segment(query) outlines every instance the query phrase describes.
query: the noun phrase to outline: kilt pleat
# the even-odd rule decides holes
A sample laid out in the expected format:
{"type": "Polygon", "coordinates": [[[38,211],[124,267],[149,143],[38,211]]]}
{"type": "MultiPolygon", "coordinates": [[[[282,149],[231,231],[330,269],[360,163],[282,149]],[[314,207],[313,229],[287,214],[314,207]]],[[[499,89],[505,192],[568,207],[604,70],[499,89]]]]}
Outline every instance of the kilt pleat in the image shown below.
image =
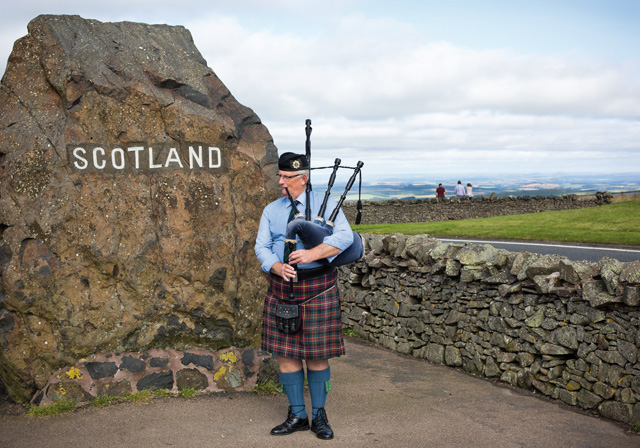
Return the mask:
{"type": "Polygon", "coordinates": [[[262,339],[261,348],[266,351],[275,355],[298,359],[313,360],[327,359],[343,355],[345,351],[342,330],[340,300],[337,284],[337,271],[314,278],[294,283],[294,299],[289,301],[289,282],[285,282],[281,277],[270,274],[270,285],[265,300],[263,312],[262,339]],[[314,298],[301,306],[302,316],[302,325],[301,330],[294,334],[286,334],[276,329],[275,316],[276,305],[283,302],[297,304],[312,298],[314,298]]]}

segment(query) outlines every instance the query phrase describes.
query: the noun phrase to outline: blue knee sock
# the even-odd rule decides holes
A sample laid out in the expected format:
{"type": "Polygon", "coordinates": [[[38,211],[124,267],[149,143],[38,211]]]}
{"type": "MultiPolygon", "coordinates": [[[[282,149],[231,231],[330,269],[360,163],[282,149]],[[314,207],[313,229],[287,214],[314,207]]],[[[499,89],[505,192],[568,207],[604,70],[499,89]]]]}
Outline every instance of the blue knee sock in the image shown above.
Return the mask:
{"type": "Polygon", "coordinates": [[[312,418],[316,418],[317,409],[324,408],[328,391],[331,389],[330,382],[330,366],[326,369],[318,371],[307,369],[307,375],[308,383],[312,404],[312,418]]]}
{"type": "Polygon", "coordinates": [[[291,408],[292,413],[293,413],[299,417],[303,418],[307,416],[304,399],[304,378],[305,378],[303,369],[296,372],[288,373],[280,372],[280,381],[288,398],[291,408]]]}

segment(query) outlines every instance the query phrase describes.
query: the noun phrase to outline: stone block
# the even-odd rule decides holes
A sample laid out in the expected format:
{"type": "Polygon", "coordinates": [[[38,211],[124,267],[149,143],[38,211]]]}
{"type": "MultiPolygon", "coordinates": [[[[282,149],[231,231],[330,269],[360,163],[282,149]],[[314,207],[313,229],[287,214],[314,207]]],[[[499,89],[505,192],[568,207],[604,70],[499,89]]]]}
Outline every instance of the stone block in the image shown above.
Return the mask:
{"type": "Polygon", "coordinates": [[[561,345],[568,348],[576,351],[579,347],[576,330],[572,327],[566,326],[554,331],[554,337],[556,342],[561,345]]]}
{"type": "Polygon", "coordinates": [[[91,378],[94,380],[113,377],[118,370],[118,368],[115,362],[85,362],[84,365],[88,372],[91,378]]]}
{"type": "Polygon", "coordinates": [[[538,348],[541,353],[547,355],[565,355],[570,354],[574,352],[574,350],[554,344],[548,343],[541,343],[538,348]]]}
{"type": "Polygon", "coordinates": [[[214,363],[213,356],[209,355],[201,355],[188,352],[185,352],[181,360],[181,363],[186,366],[192,364],[196,366],[203,367],[207,369],[212,371],[214,367],[214,363]]]}
{"type": "Polygon", "coordinates": [[[604,399],[607,400],[613,397],[616,393],[616,389],[600,381],[593,384],[592,391],[604,399]]]}
{"type": "Polygon", "coordinates": [[[602,400],[602,398],[595,394],[585,389],[581,389],[577,394],[578,404],[584,409],[595,409],[602,400]]]}
{"type": "Polygon", "coordinates": [[[501,249],[497,249],[488,244],[475,244],[471,245],[468,245],[460,249],[455,256],[455,259],[464,265],[479,266],[487,264],[494,264],[498,256],[506,251],[501,249]]]}
{"type": "Polygon", "coordinates": [[[637,285],[640,284],[640,261],[633,261],[635,262],[626,263],[622,269],[620,273],[620,281],[629,283],[637,285]]]}
{"type": "Polygon", "coordinates": [[[618,303],[622,301],[622,296],[615,296],[608,293],[605,283],[602,281],[596,280],[592,280],[586,282],[583,286],[583,298],[589,302],[592,307],[602,307],[614,303],[618,303]]]}
{"type": "Polygon", "coordinates": [[[526,277],[532,279],[536,276],[546,276],[560,271],[560,264],[566,260],[566,257],[553,254],[554,255],[545,255],[536,257],[532,262],[527,264],[525,271],[526,277]]]}
{"type": "Polygon", "coordinates": [[[132,393],[132,388],[130,382],[127,380],[121,380],[119,381],[109,382],[98,384],[96,393],[97,397],[112,396],[120,397],[128,395],[132,393]]]}
{"type": "Polygon", "coordinates": [[[516,279],[516,277],[512,275],[507,271],[504,271],[500,271],[490,276],[483,279],[483,282],[493,284],[497,284],[501,295],[503,294],[517,292],[517,289],[513,289],[519,285],[511,285],[516,279]]]}
{"type": "Polygon", "coordinates": [[[635,307],[640,306],[640,287],[636,286],[625,286],[623,293],[623,301],[626,305],[635,307]]]}
{"type": "Polygon", "coordinates": [[[258,372],[257,380],[257,384],[268,382],[278,385],[280,384],[279,371],[279,365],[276,359],[270,357],[264,358],[260,365],[258,372]]]}
{"type": "Polygon", "coordinates": [[[456,277],[460,274],[460,270],[461,268],[460,263],[454,260],[447,260],[445,264],[445,274],[450,277],[456,277]]]}
{"type": "Polygon", "coordinates": [[[122,357],[121,363],[119,369],[122,370],[127,370],[131,372],[143,372],[146,368],[146,362],[128,355],[122,357]]]}
{"type": "Polygon", "coordinates": [[[169,361],[169,357],[152,357],[149,362],[150,367],[165,367],[167,366],[169,361]]]}
{"type": "Polygon", "coordinates": [[[535,356],[533,354],[524,352],[521,352],[517,354],[516,358],[519,364],[523,367],[527,367],[533,364],[535,360],[535,356]]]}
{"type": "Polygon", "coordinates": [[[558,398],[565,403],[574,406],[578,405],[577,392],[574,392],[563,389],[559,389],[558,394],[558,398]]]}
{"type": "Polygon", "coordinates": [[[604,282],[606,287],[609,294],[614,295],[616,292],[619,282],[620,273],[624,265],[625,264],[615,259],[609,258],[604,258],[599,261],[600,272],[600,276],[604,282]]]}
{"type": "Polygon", "coordinates": [[[629,424],[633,426],[638,425],[640,424],[640,403],[636,403],[633,407],[632,415],[630,419],[629,424]]]}
{"type": "Polygon", "coordinates": [[[489,356],[488,356],[485,363],[484,375],[488,377],[496,377],[500,376],[502,372],[501,371],[499,367],[496,363],[493,357],[489,356]]]}
{"type": "Polygon", "coordinates": [[[598,411],[603,417],[618,421],[625,423],[629,423],[632,415],[633,409],[632,405],[617,402],[613,401],[605,401],[598,406],[598,411]]]}
{"type": "Polygon", "coordinates": [[[503,318],[499,317],[493,317],[493,316],[488,318],[488,325],[490,330],[500,332],[504,332],[505,328],[505,324],[503,318]]]}
{"type": "Polygon", "coordinates": [[[470,283],[477,280],[481,280],[483,276],[483,271],[482,267],[476,266],[463,266],[461,270],[460,277],[460,281],[466,283],[470,283]]]}
{"type": "Polygon", "coordinates": [[[191,388],[197,390],[203,390],[209,387],[209,382],[206,376],[197,369],[190,369],[187,368],[179,370],[175,373],[176,385],[179,391],[187,388],[191,388]]]}
{"type": "Polygon", "coordinates": [[[400,257],[400,256],[404,250],[408,236],[398,233],[396,234],[388,235],[384,236],[382,240],[384,247],[385,251],[395,257],[400,257]]]}
{"type": "Polygon", "coordinates": [[[412,235],[407,238],[404,251],[401,255],[402,258],[412,258],[421,261],[425,250],[428,250],[428,246],[435,246],[437,243],[439,241],[426,235],[412,235]]]}
{"type": "Polygon", "coordinates": [[[255,362],[256,353],[256,349],[252,348],[251,348],[244,350],[241,357],[243,365],[249,367],[253,367],[255,362]]]}
{"type": "Polygon", "coordinates": [[[618,350],[627,361],[632,364],[636,363],[638,359],[638,349],[633,343],[628,342],[618,338],[617,345],[618,350]]]}
{"type": "Polygon", "coordinates": [[[595,275],[599,272],[599,268],[597,264],[584,261],[577,261],[565,259],[560,261],[559,266],[560,279],[574,285],[579,285],[582,281],[595,275]]]}
{"type": "Polygon", "coordinates": [[[610,364],[616,364],[622,367],[624,367],[626,360],[619,352],[610,350],[609,351],[601,350],[596,350],[595,353],[599,358],[606,362],[610,364]]]}
{"type": "Polygon", "coordinates": [[[462,367],[463,363],[462,355],[460,349],[453,346],[446,346],[445,350],[445,354],[444,356],[445,362],[448,366],[457,367],[462,367]]]}
{"type": "Polygon", "coordinates": [[[532,328],[537,328],[541,326],[543,322],[545,317],[544,313],[545,309],[541,306],[534,314],[525,320],[525,325],[532,328]]]}
{"type": "Polygon", "coordinates": [[[500,378],[500,381],[504,382],[511,385],[515,387],[517,387],[517,379],[518,371],[509,370],[503,372],[500,378]]]}
{"type": "Polygon", "coordinates": [[[619,401],[620,401],[624,403],[633,404],[637,402],[638,401],[635,396],[635,393],[629,388],[622,388],[621,390],[620,388],[619,401]]]}
{"type": "Polygon", "coordinates": [[[429,343],[426,347],[425,357],[429,362],[437,364],[444,364],[444,355],[445,347],[441,345],[437,344],[429,343]]]}
{"type": "Polygon", "coordinates": [[[174,385],[174,377],[172,371],[166,371],[164,372],[156,372],[145,376],[137,382],[136,387],[138,391],[146,389],[172,389],[174,385]]]}
{"type": "Polygon", "coordinates": [[[75,382],[66,382],[54,383],[50,385],[46,393],[47,397],[53,401],[68,400],[75,402],[81,402],[90,401],[93,397],[90,393],[84,390],[81,385],[75,382]]]}

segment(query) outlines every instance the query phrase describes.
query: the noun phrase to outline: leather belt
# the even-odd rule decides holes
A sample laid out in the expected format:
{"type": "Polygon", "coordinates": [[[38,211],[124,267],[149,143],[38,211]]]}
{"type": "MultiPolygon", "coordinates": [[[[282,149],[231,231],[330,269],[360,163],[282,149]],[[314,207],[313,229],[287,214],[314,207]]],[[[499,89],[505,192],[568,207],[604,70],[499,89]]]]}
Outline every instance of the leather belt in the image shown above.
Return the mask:
{"type": "Polygon", "coordinates": [[[319,266],[321,267],[306,269],[297,269],[297,276],[298,280],[305,280],[313,278],[333,272],[335,268],[331,266],[319,266]]]}

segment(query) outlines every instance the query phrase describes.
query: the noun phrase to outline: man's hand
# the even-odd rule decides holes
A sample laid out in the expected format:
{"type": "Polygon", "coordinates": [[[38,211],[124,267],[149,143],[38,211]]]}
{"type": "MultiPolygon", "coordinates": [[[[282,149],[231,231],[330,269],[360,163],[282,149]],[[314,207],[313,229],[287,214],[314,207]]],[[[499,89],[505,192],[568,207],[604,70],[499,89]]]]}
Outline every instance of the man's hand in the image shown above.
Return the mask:
{"type": "Polygon", "coordinates": [[[339,249],[329,245],[323,243],[309,250],[303,249],[292,252],[289,256],[289,264],[278,262],[271,267],[271,272],[281,277],[286,281],[287,281],[296,276],[296,271],[292,265],[297,264],[308,264],[314,261],[334,256],[340,253],[339,249]]]}
{"type": "Polygon", "coordinates": [[[280,276],[286,281],[296,276],[296,271],[291,265],[283,263],[277,262],[272,266],[271,271],[275,274],[280,276]]]}
{"type": "Polygon", "coordinates": [[[294,264],[308,264],[314,261],[331,257],[340,253],[340,249],[334,247],[323,243],[311,249],[301,249],[292,252],[289,257],[289,263],[294,264]]]}

